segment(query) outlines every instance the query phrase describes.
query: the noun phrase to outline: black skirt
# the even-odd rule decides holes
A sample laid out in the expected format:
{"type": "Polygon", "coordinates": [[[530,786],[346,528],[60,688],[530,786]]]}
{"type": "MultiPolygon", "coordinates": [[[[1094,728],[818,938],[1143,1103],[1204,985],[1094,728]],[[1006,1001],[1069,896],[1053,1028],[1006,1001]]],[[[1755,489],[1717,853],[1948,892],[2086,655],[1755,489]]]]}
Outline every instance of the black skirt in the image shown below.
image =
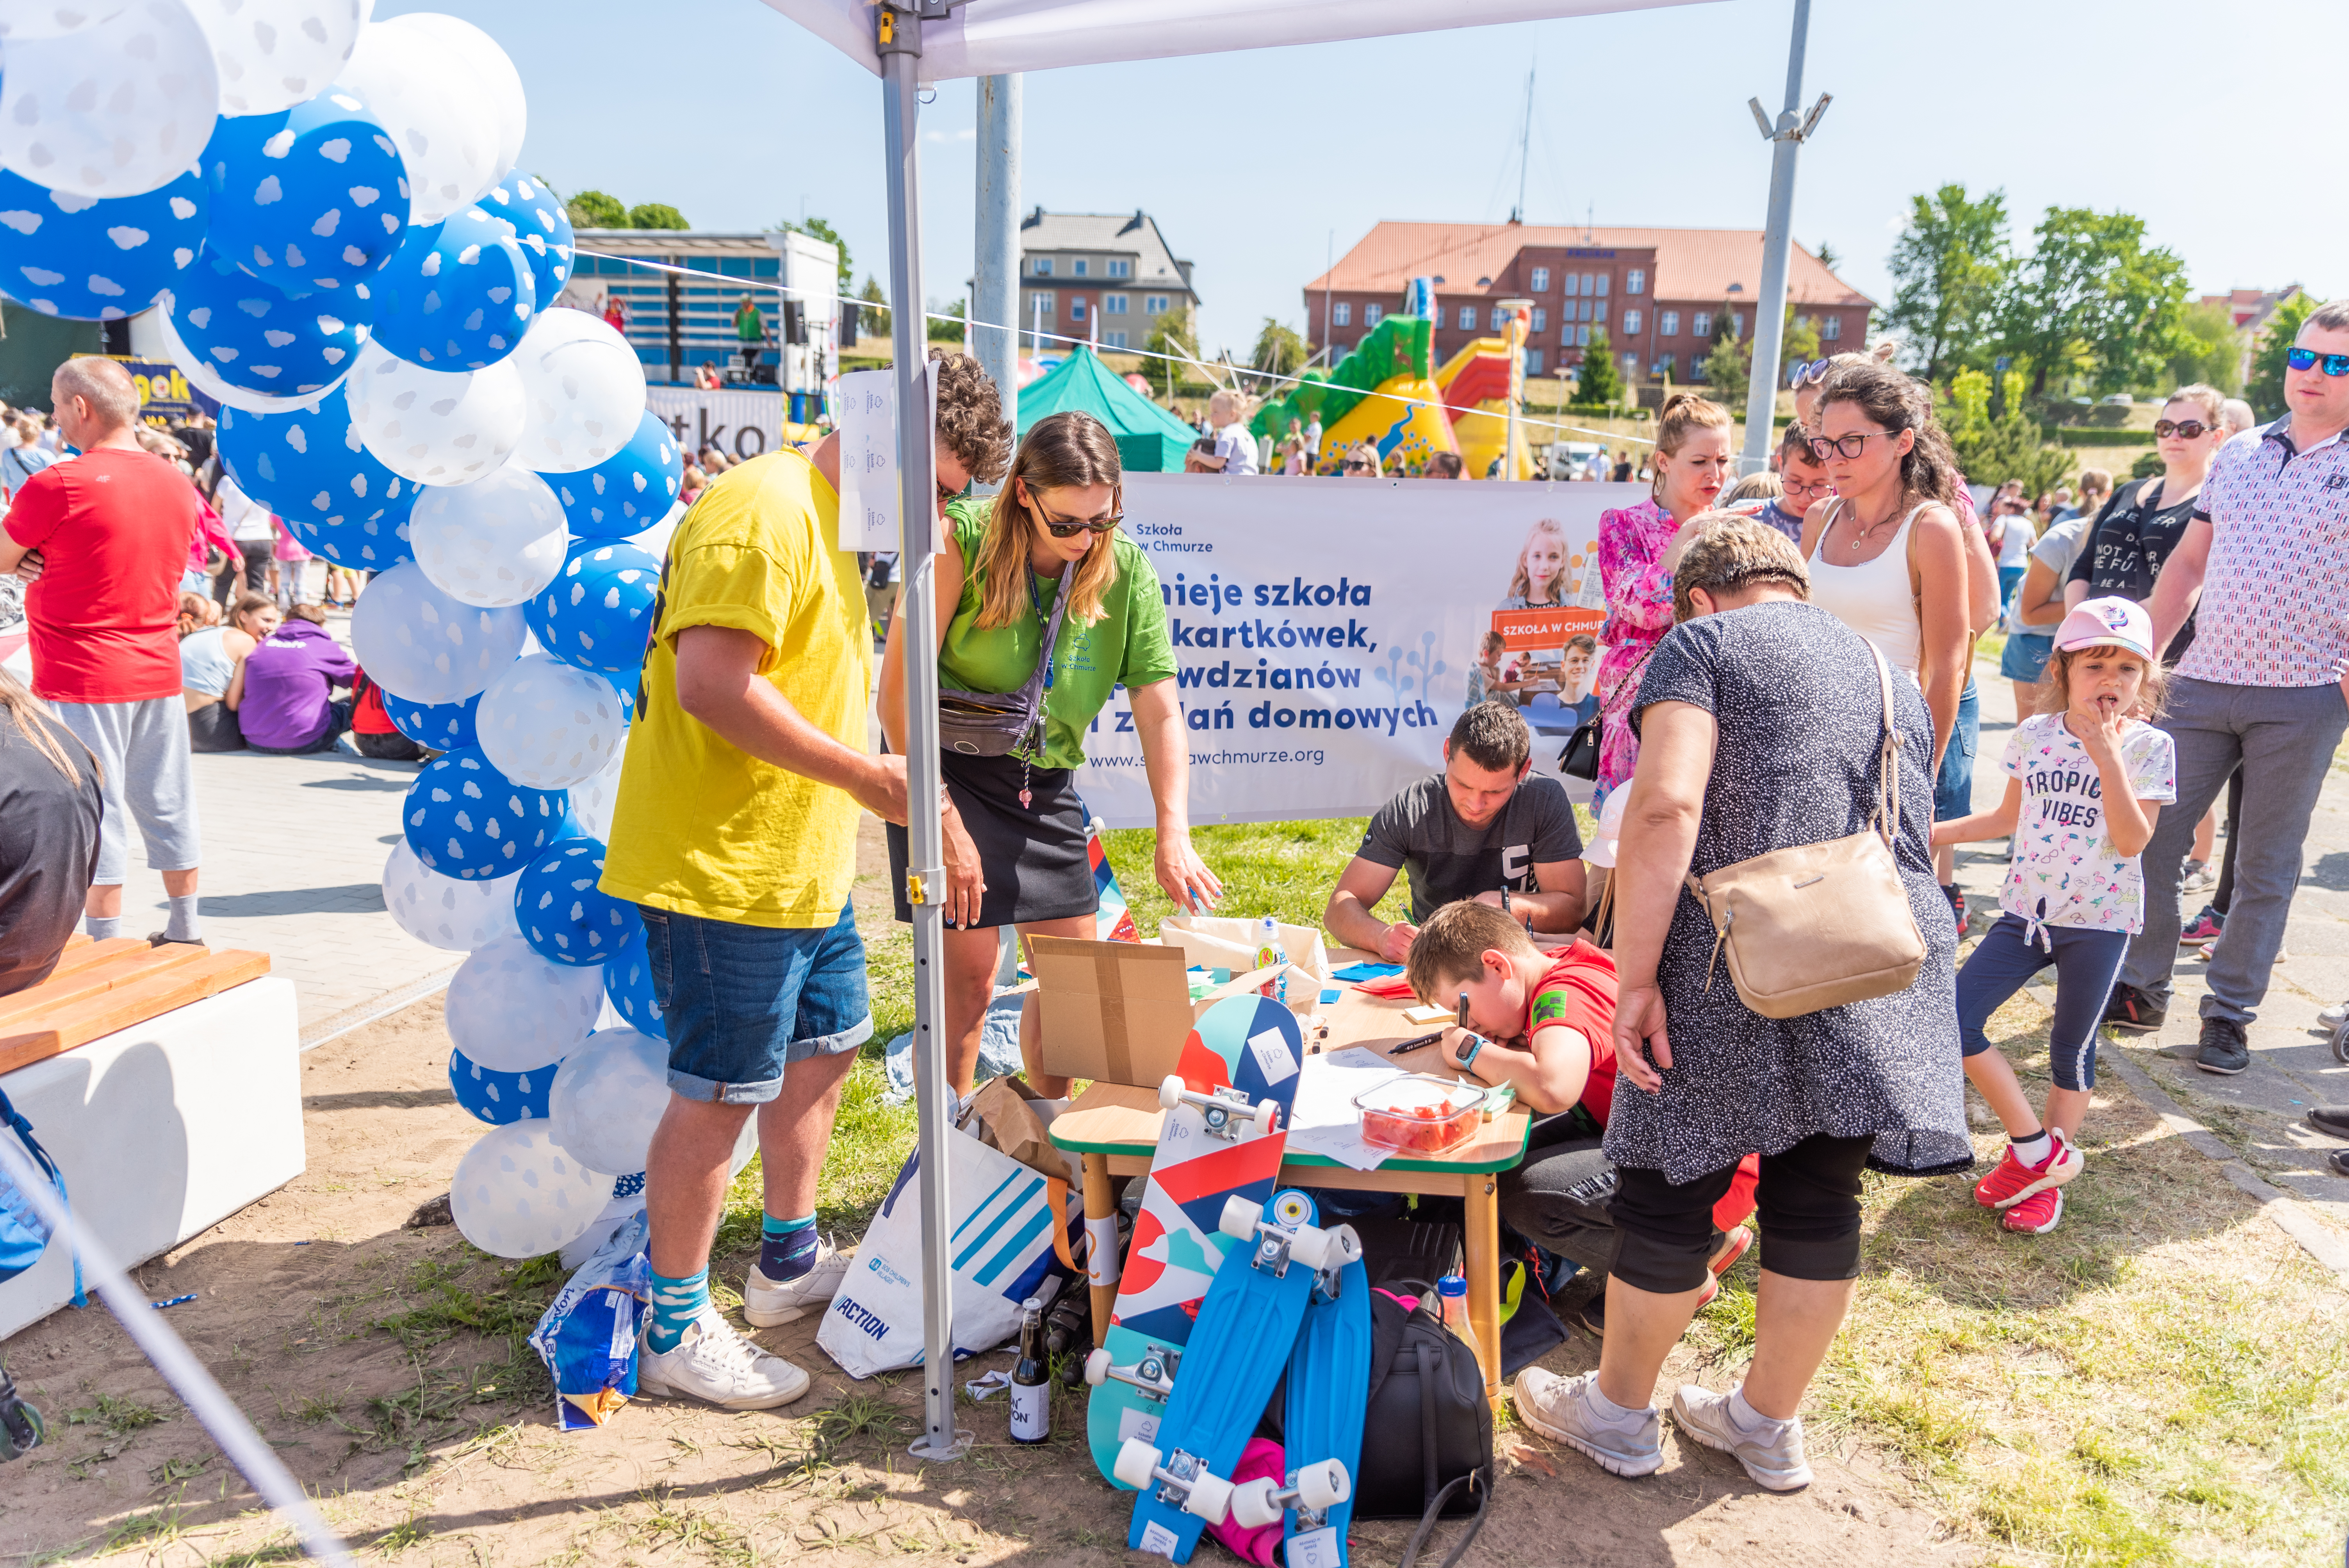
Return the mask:
{"type": "Polygon", "coordinates": [[[238,717],[223,701],[216,701],[187,714],[191,751],[197,753],[218,753],[247,748],[238,717]]]}
{"type": "MultiPolygon", "coordinates": [[[[1025,766],[1014,757],[979,758],[941,751],[944,782],[979,854],[986,883],[977,928],[990,928],[1094,913],[1099,902],[1087,850],[1087,815],[1074,789],[1071,769],[1025,766]],[[1019,803],[1023,779],[1031,799],[1028,808],[1019,803]]],[[[905,827],[886,827],[894,908],[897,921],[909,923],[913,915],[905,893],[909,837],[905,827]]]]}

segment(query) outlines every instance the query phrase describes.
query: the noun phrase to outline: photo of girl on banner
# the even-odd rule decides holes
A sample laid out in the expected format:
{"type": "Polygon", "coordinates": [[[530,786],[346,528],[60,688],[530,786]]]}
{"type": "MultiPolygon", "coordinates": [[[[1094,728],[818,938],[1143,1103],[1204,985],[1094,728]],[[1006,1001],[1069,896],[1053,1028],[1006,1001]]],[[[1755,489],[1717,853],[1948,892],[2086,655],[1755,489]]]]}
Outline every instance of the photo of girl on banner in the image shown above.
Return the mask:
{"type": "Polygon", "coordinates": [[[1589,603],[1597,580],[1595,537],[1576,546],[1564,524],[1551,517],[1534,521],[1520,548],[1508,591],[1491,616],[1491,630],[1516,661],[1509,691],[1537,734],[1570,734],[1580,723],[1588,700],[1588,681],[1598,651],[1590,634],[1604,620],[1603,604],[1589,603]]]}

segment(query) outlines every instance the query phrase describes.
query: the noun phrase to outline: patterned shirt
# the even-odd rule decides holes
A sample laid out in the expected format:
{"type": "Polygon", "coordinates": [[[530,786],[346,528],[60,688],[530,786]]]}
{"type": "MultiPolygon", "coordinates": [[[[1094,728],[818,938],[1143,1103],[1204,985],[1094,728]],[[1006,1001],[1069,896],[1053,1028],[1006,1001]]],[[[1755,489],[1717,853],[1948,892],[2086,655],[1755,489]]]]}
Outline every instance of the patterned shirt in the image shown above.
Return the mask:
{"type": "MultiPolygon", "coordinates": [[[[2107,835],[2098,769],[2059,714],[2033,716],[2017,725],[2003,758],[2005,771],[2022,783],[2023,799],[2013,836],[2014,851],[2000,900],[2002,908],[2033,923],[2079,929],[2135,933],[2143,927],[2144,892],[2138,856],[2117,854],[2107,835]]],[[[2157,727],[2133,721],[2126,725],[2119,752],[2136,798],[2146,804],[2176,799],[2174,748],[2170,736],[2157,727]]]]}
{"type": "Polygon", "coordinates": [[[2198,638],[2178,665],[2178,674],[2197,680],[2254,686],[2298,688],[2334,683],[2349,649],[2349,432],[2338,433],[2303,451],[2294,449],[2288,417],[2265,428],[2258,443],[2223,446],[2205,484],[2196,515],[2213,525],[2209,559],[2197,613],[2198,638]]]}

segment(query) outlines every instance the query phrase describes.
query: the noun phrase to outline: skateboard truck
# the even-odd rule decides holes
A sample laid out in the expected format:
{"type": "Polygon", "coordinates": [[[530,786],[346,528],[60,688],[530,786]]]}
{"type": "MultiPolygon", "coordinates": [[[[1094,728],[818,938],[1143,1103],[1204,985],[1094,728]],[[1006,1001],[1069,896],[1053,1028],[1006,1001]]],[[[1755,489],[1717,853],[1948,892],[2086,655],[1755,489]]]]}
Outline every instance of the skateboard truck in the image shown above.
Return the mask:
{"type": "Polygon", "coordinates": [[[1306,1222],[1310,1204],[1299,1194],[1283,1192],[1276,1198],[1274,1220],[1263,1217],[1263,1205],[1237,1193],[1228,1197],[1219,1220],[1219,1231],[1229,1238],[1256,1243],[1252,1267],[1283,1278],[1292,1257],[1319,1273],[1333,1270],[1341,1264],[1340,1233],[1306,1222]]]}
{"type": "Polygon", "coordinates": [[[1318,1529],[1325,1522],[1328,1511],[1350,1498],[1350,1480],[1342,1462],[1333,1459],[1305,1466],[1291,1473],[1289,1486],[1280,1489],[1269,1476],[1242,1482],[1234,1487],[1228,1504],[1232,1519],[1246,1529],[1260,1529],[1278,1522],[1286,1510],[1298,1509],[1301,1529],[1318,1529]]]}
{"type": "Polygon", "coordinates": [[[1200,1109],[1209,1135],[1232,1141],[1246,1136],[1267,1137],[1277,1129],[1278,1103],[1269,1099],[1253,1103],[1237,1089],[1222,1088],[1205,1094],[1191,1089],[1180,1075],[1169,1075],[1161,1082],[1160,1101],[1163,1109],[1171,1110],[1185,1103],[1200,1109]]]}
{"type": "Polygon", "coordinates": [[[1181,1449],[1163,1457],[1159,1449],[1138,1439],[1129,1439],[1122,1445],[1112,1470],[1116,1480],[1139,1491],[1147,1491],[1155,1480],[1159,1501],[1217,1525],[1229,1515],[1235,1484],[1208,1471],[1199,1458],[1181,1449]]]}
{"type": "Polygon", "coordinates": [[[1139,1361],[1129,1367],[1112,1366],[1108,1350],[1100,1347],[1089,1353],[1084,1363],[1084,1377],[1088,1385],[1098,1387],[1112,1380],[1131,1386],[1155,1401],[1164,1402],[1171,1392],[1174,1377],[1179,1367],[1180,1350],[1154,1345],[1139,1361]]]}
{"type": "Polygon", "coordinates": [[[1320,1268],[1313,1290],[1314,1299],[1322,1302],[1335,1302],[1340,1298],[1341,1272],[1348,1264],[1361,1262],[1364,1251],[1358,1235],[1350,1225],[1330,1227],[1330,1245],[1328,1264],[1320,1268]]]}

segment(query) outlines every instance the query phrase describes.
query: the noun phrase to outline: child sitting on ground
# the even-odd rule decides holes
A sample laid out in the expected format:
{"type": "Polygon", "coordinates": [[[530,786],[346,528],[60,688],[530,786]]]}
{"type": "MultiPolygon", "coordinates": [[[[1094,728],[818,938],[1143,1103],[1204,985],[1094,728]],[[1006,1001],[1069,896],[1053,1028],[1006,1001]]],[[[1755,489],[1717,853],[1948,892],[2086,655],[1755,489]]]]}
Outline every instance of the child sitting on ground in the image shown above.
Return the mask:
{"type": "Polygon", "coordinates": [[[2075,1142],[2093,1089],[2097,1028],[2132,935],[2143,926],[2144,892],[2138,855],[2152,835],[2160,803],[2176,799],[2171,738],[2145,720],[2158,715],[2165,684],[2147,614],[2128,600],[2108,596],[2083,602],[2061,622],[2041,683],[2040,712],[2018,722],[2006,751],[2006,795],[1998,809],[1936,825],[1933,846],[2013,836],[2013,854],[2001,895],[2002,916],[1977,945],[1958,976],[1956,992],[1966,1073],[2010,1135],[2008,1150],[1975,1190],[1978,1202],[2002,1212],[2005,1230],[2036,1236],[2055,1229],[2064,1209],[2062,1189],[2085,1164],[2075,1142]],[[2035,1115],[2010,1064],[1991,1047],[1984,1026],[1998,1007],[2050,963],[2057,969],[2056,1001],[2049,1039],[2053,1077],[2044,1120],[2035,1115]]]}
{"type": "MultiPolygon", "coordinates": [[[[1510,1082],[1537,1123],[1526,1161],[1503,1177],[1499,1201],[1503,1218],[1545,1250],[1601,1276],[1614,1266],[1619,1237],[1608,1211],[1616,1175],[1601,1147],[1618,1076],[1612,1036],[1618,985],[1612,956],[1580,938],[1553,954],[1538,949],[1515,916],[1492,903],[1462,901],[1439,908],[1412,942],[1405,974],[1413,992],[1424,1005],[1451,1007],[1465,994],[1474,1036],[1454,1029],[1413,1057],[1441,1056],[1421,1069],[1448,1074],[1462,1068],[1488,1083],[1510,1082]]],[[[1702,1306],[1719,1293],[1718,1280],[1754,1239],[1741,1222],[1754,1212],[1759,1159],[1749,1155],[1714,1211],[1715,1243],[1702,1306]]],[[[1603,1332],[1603,1289],[1576,1315],[1594,1335],[1603,1332]]]]}

